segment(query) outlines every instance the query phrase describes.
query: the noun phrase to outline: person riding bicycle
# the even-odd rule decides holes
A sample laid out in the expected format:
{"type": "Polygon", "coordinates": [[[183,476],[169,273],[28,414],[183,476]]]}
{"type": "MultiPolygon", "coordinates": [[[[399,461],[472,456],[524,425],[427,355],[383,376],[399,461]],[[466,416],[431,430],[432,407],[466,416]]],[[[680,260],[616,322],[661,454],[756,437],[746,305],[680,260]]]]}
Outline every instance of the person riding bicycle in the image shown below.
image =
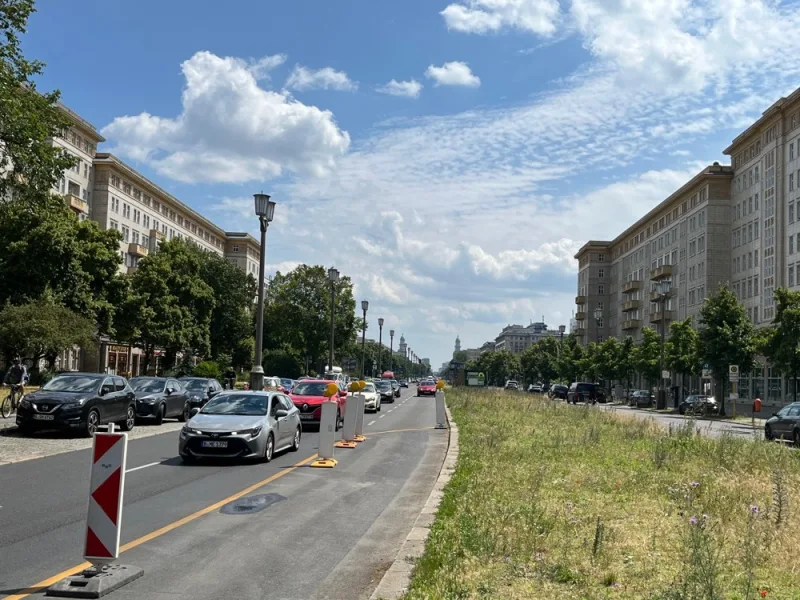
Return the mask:
{"type": "Polygon", "coordinates": [[[3,380],[3,385],[10,385],[18,392],[17,397],[21,397],[24,393],[24,386],[28,381],[29,379],[26,367],[21,362],[20,357],[15,357],[12,362],[12,366],[8,370],[3,380]]]}

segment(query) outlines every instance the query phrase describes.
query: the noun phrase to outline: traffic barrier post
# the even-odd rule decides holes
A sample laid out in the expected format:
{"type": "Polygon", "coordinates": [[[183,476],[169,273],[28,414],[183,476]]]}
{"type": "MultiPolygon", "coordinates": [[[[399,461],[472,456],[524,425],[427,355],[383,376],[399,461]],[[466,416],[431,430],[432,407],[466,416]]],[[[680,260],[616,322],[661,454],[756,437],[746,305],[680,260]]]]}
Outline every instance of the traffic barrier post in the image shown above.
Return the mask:
{"type": "Polygon", "coordinates": [[[309,465],[316,468],[332,468],[338,463],[334,457],[334,446],[337,422],[338,402],[334,400],[334,397],[339,394],[339,387],[334,383],[330,383],[323,394],[329,399],[321,404],[321,412],[319,432],[318,458],[309,465]]]}
{"type": "Polygon", "coordinates": [[[445,395],[443,389],[438,388],[435,395],[436,415],[436,429],[448,429],[445,408],[445,395]]]}
{"type": "Polygon", "coordinates": [[[108,432],[95,432],[93,442],[86,530],[84,541],[84,558],[94,565],[78,574],[63,579],[46,590],[46,596],[98,598],[113,591],[143,575],[143,569],[134,566],[113,564],[119,555],[119,545],[122,517],[127,451],[127,433],[115,432],[113,423],[108,426],[108,432]]]}
{"type": "Polygon", "coordinates": [[[335,442],[334,446],[337,448],[356,448],[355,434],[357,417],[357,402],[354,394],[348,397],[345,408],[344,421],[342,432],[342,439],[335,442]]]}
{"type": "Polygon", "coordinates": [[[367,439],[363,434],[363,429],[365,405],[365,397],[362,392],[353,397],[357,399],[356,418],[356,426],[354,438],[356,442],[363,442],[367,439]]]}

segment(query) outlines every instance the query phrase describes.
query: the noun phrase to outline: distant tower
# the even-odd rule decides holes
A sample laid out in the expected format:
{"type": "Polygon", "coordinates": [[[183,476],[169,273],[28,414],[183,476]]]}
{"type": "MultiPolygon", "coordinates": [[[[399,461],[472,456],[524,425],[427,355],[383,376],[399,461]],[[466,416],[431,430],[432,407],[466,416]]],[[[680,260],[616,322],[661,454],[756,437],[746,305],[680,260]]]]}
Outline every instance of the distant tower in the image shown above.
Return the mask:
{"type": "Polygon", "coordinates": [[[398,354],[402,355],[403,356],[407,356],[407,344],[404,337],[404,334],[401,334],[400,341],[398,347],[398,354]]]}
{"type": "Polygon", "coordinates": [[[459,337],[457,334],[457,337],[455,341],[455,352],[457,352],[461,351],[461,342],[459,337]]]}

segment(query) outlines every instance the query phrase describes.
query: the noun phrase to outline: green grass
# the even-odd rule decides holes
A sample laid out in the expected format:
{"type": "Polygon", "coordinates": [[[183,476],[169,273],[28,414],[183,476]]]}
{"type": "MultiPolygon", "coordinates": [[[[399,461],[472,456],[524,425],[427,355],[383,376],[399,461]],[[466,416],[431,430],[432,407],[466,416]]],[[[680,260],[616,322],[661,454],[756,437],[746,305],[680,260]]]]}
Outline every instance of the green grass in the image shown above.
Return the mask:
{"type": "Polygon", "coordinates": [[[460,454],[457,468],[447,488],[424,553],[416,565],[406,599],[453,599],[468,598],[551,599],[749,600],[761,597],[800,600],[800,486],[800,453],[778,444],[724,436],[714,439],[701,437],[686,427],[664,429],[657,424],[587,407],[576,407],[527,396],[510,396],[505,392],[451,390],[446,397],[460,431],[460,454]]]}

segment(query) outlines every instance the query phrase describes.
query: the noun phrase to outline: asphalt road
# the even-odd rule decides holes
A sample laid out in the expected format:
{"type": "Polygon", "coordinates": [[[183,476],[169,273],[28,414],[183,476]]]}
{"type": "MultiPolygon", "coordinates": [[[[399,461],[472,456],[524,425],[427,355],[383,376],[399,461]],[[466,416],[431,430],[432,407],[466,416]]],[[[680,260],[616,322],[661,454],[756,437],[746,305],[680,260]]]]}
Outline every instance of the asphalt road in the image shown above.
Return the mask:
{"type": "MultiPolygon", "coordinates": [[[[365,415],[366,441],[353,450],[337,449],[338,466],[333,469],[314,469],[307,466],[317,449],[318,433],[305,432],[299,452],[278,454],[270,464],[255,463],[182,465],[177,455],[177,432],[172,432],[129,442],[120,563],[140,566],[146,575],[107,597],[135,599],[185,598],[194,600],[240,598],[298,600],[367,598],[393,560],[435,482],[447,448],[447,431],[436,431],[434,400],[429,397],[415,398],[413,387],[392,404],[384,405],[382,413],[365,415]],[[241,513],[233,508],[244,501],[237,494],[263,510],[241,513]]],[[[0,467],[0,598],[42,597],[44,589],[33,591],[35,586],[81,564],[90,457],[87,449],[0,467]]]]}

